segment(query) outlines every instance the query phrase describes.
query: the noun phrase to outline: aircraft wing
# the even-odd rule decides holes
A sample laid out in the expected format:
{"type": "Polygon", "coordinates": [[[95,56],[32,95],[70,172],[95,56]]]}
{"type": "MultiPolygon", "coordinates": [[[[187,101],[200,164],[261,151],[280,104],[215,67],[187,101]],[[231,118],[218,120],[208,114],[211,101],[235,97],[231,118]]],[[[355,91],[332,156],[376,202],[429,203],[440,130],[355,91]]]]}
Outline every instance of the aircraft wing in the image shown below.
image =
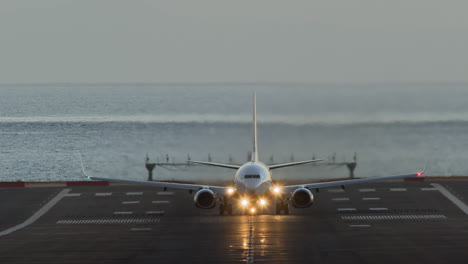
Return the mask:
{"type": "Polygon", "coordinates": [[[268,166],[270,169],[271,170],[280,168],[293,166],[305,164],[310,163],[319,162],[324,160],[322,159],[313,159],[315,160],[310,160],[294,162],[281,164],[272,165],[268,166]]]}
{"type": "Polygon", "coordinates": [[[285,191],[291,192],[298,188],[316,189],[321,188],[341,186],[352,184],[355,184],[371,182],[397,179],[410,178],[422,177],[423,172],[417,172],[417,173],[398,175],[369,178],[359,179],[344,180],[325,182],[307,184],[293,185],[286,186],[282,187],[285,191]]]}
{"type": "Polygon", "coordinates": [[[168,182],[148,181],[129,180],[99,177],[89,176],[85,171],[83,162],[80,155],[82,171],[84,175],[87,179],[98,181],[104,181],[124,183],[132,184],[145,185],[153,186],[158,187],[163,187],[175,189],[193,190],[196,191],[202,189],[209,189],[216,193],[222,193],[226,191],[227,187],[215,186],[202,185],[194,184],[190,184],[172,183],[168,182]]]}
{"type": "Polygon", "coordinates": [[[227,164],[215,163],[211,162],[195,161],[188,161],[189,163],[205,165],[219,167],[233,169],[237,170],[241,167],[237,165],[227,164]]]}

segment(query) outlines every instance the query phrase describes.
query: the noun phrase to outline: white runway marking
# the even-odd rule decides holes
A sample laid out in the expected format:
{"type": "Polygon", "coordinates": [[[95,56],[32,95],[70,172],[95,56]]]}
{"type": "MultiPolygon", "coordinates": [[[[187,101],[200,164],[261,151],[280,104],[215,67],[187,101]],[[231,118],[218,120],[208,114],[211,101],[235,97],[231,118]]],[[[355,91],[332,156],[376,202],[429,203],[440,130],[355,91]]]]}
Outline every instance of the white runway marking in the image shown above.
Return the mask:
{"type": "Polygon", "coordinates": [[[421,191],[435,191],[438,189],[436,188],[421,188],[421,191]]]}
{"type": "Polygon", "coordinates": [[[66,197],[76,197],[81,196],[81,193],[69,193],[64,196],[66,197]]]}
{"type": "Polygon", "coordinates": [[[71,191],[71,189],[64,189],[56,195],[54,198],[47,203],[29,218],[24,222],[18,225],[5,230],[1,232],[0,231],[0,236],[3,236],[11,233],[15,231],[23,228],[33,223],[43,215],[62,199],[63,197],[71,191]]]}
{"type": "Polygon", "coordinates": [[[160,200],[162,201],[152,201],[152,203],[157,204],[168,204],[171,202],[169,201],[164,201],[160,200]]]}
{"type": "Polygon", "coordinates": [[[418,220],[439,219],[444,219],[448,218],[444,215],[358,215],[356,216],[341,216],[342,220],[350,220],[361,221],[366,220],[373,221],[394,220],[418,220]]]}
{"type": "Polygon", "coordinates": [[[344,192],[344,189],[328,189],[327,191],[331,193],[339,193],[344,192]]]}
{"type": "Polygon", "coordinates": [[[161,219],[157,218],[149,218],[147,219],[99,219],[77,220],[59,220],[55,223],[58,224],[128,224],[132,224],[136,223],[140,224],[155,223],[159,223],[161,219]]]}
{"type": "Polygon", "coordinates": [[[164,214],[164,211],[147,211],[146,214],[156,214],[161,215],[159,214],[164,214]]]}
{"type": "Polygon", "coordinates": [[[130,211],[121,211],[119,212],[115,212],[112,214],[117,215],[129,215],[134,213],[130,211]]]}
{"type": "Polygon", "coordinates": [[[344,197],[342,198],[332,198],[332,201],[349,201],[350,199],[351,198],[344,197]]]}
{"type": "Polygon", "coordinates": [[[361,225],[348,225],[351,227],[370,227],[370,225],[366,225],[365,224],[361,225]]]}
{"type": "Polygon", "coordinates": [[[374,211],[386,211],[389,209],[387,208],[369,208],[369,210],[374,211]]]}
{"type": "Polygon", "coordinates": [[[336,210],[341,211],[356,211],[356,208],[339,208],[336,210]]]}
{"type": "Polygon", "coordinates": [[[113,194],[111,193],[95,193],[95,196],[110,196],[113,194]]]}
{"type": "Polygon", "coordinates": [[[431,184],[431,185],[438,189],[441,193],[445,196],[457,206],[466,214],[468,215],[468,206],[465,204],[451,193],[444,187],[442,185],[434,183],[431,184]]]}
{"type": "Polygon", "coordinates": [[[359,192],[374,192],[377,190],[373,188],[362,188],[364,189],[359,189],[359,192]]]}
{"type": "Polygon", "coordinates": [[[151,228],[132,228],[129,230],[134,231],[149,231],[153,229],[151,228]]]}
{"type": "Polygon", "coordinates": [[[379,200],[382,198],[378,197],[363,197],[362,200],[366,201],[379,200]]]}
{"type": "Polygon", "coordinates": [[[165,191],[167,192],[157,192],[157,195],[174,195],[174,192],[169,192],[165,191]]]}
{"type": "Polygon", "coordinates": [[[253,216],[249,216],[249,231],[248,238],[247,257],[247,263],[249,264],[253,264],[254,262],[254,246],[255,248],[254,241],[254,229],[255,231],[253,224],[253,216]]]}
{"type": "Polygon", "coordinates": [[[122,204],[138,204],[141,202],[139,201],[126,201],[122,202],[122,204]]]}
{"type": "Polygon", "coordinates": [[[126,195],[143,195],[143,192],[127,192],[126,195]]]}
{"type": "Polygon", "coordinates": [[[390,191],[400,192],[403,191],[407,191],[407,189],[405,188],[390,188],[390,191]]]}

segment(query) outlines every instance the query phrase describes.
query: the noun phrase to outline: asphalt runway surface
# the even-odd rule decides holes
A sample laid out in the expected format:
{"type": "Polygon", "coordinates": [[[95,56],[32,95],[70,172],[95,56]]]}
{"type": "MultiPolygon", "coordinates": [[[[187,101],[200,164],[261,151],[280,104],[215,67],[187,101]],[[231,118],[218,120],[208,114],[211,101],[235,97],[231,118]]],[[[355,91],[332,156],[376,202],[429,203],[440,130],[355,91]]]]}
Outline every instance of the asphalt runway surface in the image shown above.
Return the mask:
{"type": "Polygon", "coordinates": [[[290,209],[290,215],[273,215],[273,204],[260,215],[247,215],[219,216],[217,208],[206,210],[196,208],[193,203],[193,195],[187,191],[167,190],[143,186],[92,186],[84,187],[4,188],[0,190],[0,263],[237,263],[461,263],[468,263],[468,182],[460,181],[420,182],[391,182],[366,184],[350,186],[343,190],[338,188],[322,189],[315,196],[315,204],[307,209],[290,209]]]}

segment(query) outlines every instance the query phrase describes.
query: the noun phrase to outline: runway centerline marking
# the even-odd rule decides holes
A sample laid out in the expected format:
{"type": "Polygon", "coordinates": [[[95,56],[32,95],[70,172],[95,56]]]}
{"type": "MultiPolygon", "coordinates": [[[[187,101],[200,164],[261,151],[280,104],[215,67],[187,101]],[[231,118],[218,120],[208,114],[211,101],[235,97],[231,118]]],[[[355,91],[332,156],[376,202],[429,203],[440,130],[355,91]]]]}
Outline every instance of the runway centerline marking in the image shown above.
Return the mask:
{"type": "Polygon", "coordinates": [[[164,191],[166,192],[157,192],[157,195],[174,195],[174,192],[170,192],[164,191]]]}
{"type": "Polygon", "coordinates": [[[113,194],[111,193],[95,193],[95,196],[110,196],[113,194]]]}
{"type": "Polygon", "coordinates": [[[435,183],[430,184],[435,187],[437,189],[447,198],[451,201],[458,207],[466,214],[468,215],[468,206],[456,197],[451,193],[444,187],[442,185],[435,183]]]}
{"type": "Polygon", "coordinates": [[[382,198],[378,197],[363,197],[362,200],[367,201],[375,200],[379,200],[382,198]]]}
{"type": "Polygon", "coordinates": [[[61,191],[52,199],[41,208],[29,218],[27,220],[20,224],[0,232],[0,236],[2,236],[6,235],[23,228],[33,223],[48,211],[63,198],[67,194],[72,190],[70,189],[64,189],[61,191]]]}
{"type": "Polygon", "coordinates": [[[344,189],[328,189],[327,191],[331,193],[339,193],[344,192],[344,189]]]}
{"type": "Polygon", "coordinates": [[[248,225],[249,227],[248,240],[247,257],[246,255],[247,263],[248,264],[253,264],[254,262],[254,233],[253,216],[249,216],[248,225]]]}
{"type": "Polygon", "coordinates": [[[358,190],[360,191],[358,192],[374,192],[377,190],[373,188],[363,188],[358,190]]]}
{"type": "Polygon", "coordinates": [[[143,195],[143,192],[127,192],[126,195],[130,196],[135,195],[143,195]]]}
{"type": "Polygon", "coordinates": [[[159,201],[152,201],[152,203],[157,204],[166,204],[170,203],[170,201],[166,201],[160,200],[161,201],[157,200],[159,201]]]}
{"type": "Polygon", "coordinates": [[[122,204],[138,204],[141,202],[139,201],[123,201],[122,204]]]}
{"type": "Polygon", "coordinates": [[[390,188],[390,191],[400,192],[403,191],[407,191],[407,189],[405,188],[390,188]]]}

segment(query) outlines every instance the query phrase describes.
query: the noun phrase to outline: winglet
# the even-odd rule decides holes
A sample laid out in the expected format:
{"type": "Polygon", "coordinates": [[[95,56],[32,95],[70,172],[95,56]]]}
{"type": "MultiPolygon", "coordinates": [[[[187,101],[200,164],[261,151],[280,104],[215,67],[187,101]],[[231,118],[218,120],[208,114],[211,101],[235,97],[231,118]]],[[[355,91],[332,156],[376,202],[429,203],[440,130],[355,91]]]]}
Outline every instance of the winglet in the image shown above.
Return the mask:
{"type": "Polygon", "coordinates": [[[81,165],[82,171],[82,172],[87,179],[91,179],[91,176],[88,176],[85,171],[84,165],[82,157],[81,152],[79,152],[81,165]]]}

